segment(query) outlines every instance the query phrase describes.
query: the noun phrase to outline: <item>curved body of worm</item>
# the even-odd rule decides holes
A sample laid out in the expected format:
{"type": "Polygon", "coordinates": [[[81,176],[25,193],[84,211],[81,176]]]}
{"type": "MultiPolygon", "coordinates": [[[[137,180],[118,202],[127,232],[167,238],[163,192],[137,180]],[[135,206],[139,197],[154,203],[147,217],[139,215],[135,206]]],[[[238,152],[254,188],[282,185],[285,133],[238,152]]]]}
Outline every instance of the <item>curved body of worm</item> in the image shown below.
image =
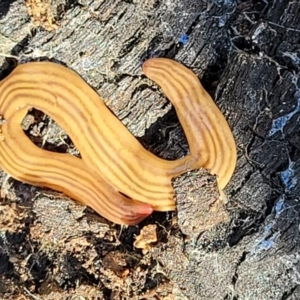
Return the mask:
{"type": "Polygon", "coordinates": [[[49,62],[33,62],[17,66],[10,75],[0,83],[0,113],[8,122],[12,112],[20,108],[28,110],[34,108],[42,111],[55,120],[68,134],[79,151],[83,160],[88,168],[100,175],[110,185],[118,191],[133,199],[150,204],[154,210],[163,211],[174,210],[173,190],[171,184],[171,178],[186,171],[188,157],[175,161],[169,161],[159,158],[145,149],[127,129],[107,107],[99,96],[77,73],[63,66],[49,62]]]}
{"type": "Polygon", "coordinates": [[[235,142],[229,127],[223,115],[203,88],[195,74],[183,66],[171,60],[158,58],[146,61],[143,66],[144,74],[159,84],[174,105],[190,146],[190,155],[172,162],[157,157],[145,149],[107,107],[97,93],[76,73],[60,65],[49,62],[34,62],[20,65],[6,78],[0,82],[0,114],[5,121],[1,126],[0,159],[0,166],[14,178],[31,184],[48,187],[63,192],[72,198],[89,206],[108,219],[118,224],[137,224],[154,210],[167,211],[175,208],[171,178],[181,174],[190,169],[202,167],[210,169],[212,173],[217,175],[220,189],[224,188],[232,175],[235,166],[236,156],[235,142]],[[45,151],[32,144],[21,129],[21,121],[31,107],[41,110],[55,120],[68,134],[81,154],[82,160],[67,154],[61,154],[45,151]]]}
{"type": "Polygon", "coordinates": [[[125,224],[132,225],[138,223],[151,214],[153,210],[151,205],[130,199],[121,194],[108,184],[94,172],[87,167],[83,160],[67,153],[56,153],[40,149],[40,148],[33,144],[25,134],[20,125],[27,112],[27,108],[18,108],[18,110],[11,110],[9,114],[6,114],[7,119],[2,126],[2,139],[0,143],[0,164],[3,169],[17,180],[38,186],[47,187],[64,193],[70,197],[92,208],[101,215],[109,220],[118,224],[125,224]]]}
{"type": "Polygon", "coordinates": [[[234,138],[230,128],[225,118],[210,96],[203,88],[197,76],[190,70],[184,66],[170,59],[162,58],[154,58],[146,61],[143,66],[144,74],[159,85],[168,98],[173,104],[188,141],[191,158],[190,163],[193,162],[189,167],[193,169],[202,167],[210,170],[211,174],[217,175],[218,185],[220,190],[224,189],[232,176],[235,168],[237,159],[236,146],[234,138]]]}

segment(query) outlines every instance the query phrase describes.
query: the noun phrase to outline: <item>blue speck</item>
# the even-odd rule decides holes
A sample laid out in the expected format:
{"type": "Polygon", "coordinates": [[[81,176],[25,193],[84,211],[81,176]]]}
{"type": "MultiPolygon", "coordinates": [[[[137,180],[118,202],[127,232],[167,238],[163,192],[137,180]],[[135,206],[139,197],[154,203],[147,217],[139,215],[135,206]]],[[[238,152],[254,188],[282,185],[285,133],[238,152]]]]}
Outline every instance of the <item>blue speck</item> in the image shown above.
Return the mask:
{"type": "Polygon", "coordinates": [[[275,209],[276,215],[279,215],[284,207],[284,197],[281,197],[277,203],[276,202],[275,209]]]}
{"type": "Polygon", "coordinates": [[[290,191],[296,186],[298,182],[297,177],[294,177],[294,169],[293,169],[295,164],[294,162],[290,162],[290,164],[287,170],[285,170],[279,173],[282,183],[285,185],[286,189],[290,191]]]}
{"type": "MultiPolygon", "coordinates": [[[[300,98],[298,98],[297,105],[293,111],[286,115],[273,120],[272,124],[272,128],[270,130],[268,134],[268,137],[272,136],[274,134],[279,131],[283,131],[283,129],[287,123],[296,113],[300,111],[300,98]]],[[[296,93],[297,98],[298,97],[300,96],[299,93],[296,93]]]]}
{"type": "Polygon", "coordinates": [[[267,240],[265,240],[261,242],[258,246],[258,247],[260,251],[259,252],[263,250],[268,250],[274,245],[274,241],[271,239],[267,240]]]}
{"type": "Polygon", "coordinates": [[[219,18],[219,22],[218,27],[220,27],[220,28],[225,26],[226,22],[228,18],[227,15],[224,15],[219,18]]]}
{"type": "Polygon", "coordinates": [[[275,244],[275,242],[274,241],[277,235],[276,233],[275,235],[274,235],[268,239],[263,240],[256,245],[251,251],[252,255],[256,254],[256,255],[262,252],[262,251],[266,251],[272,248],[275,244]]]}
{"type": "Polygon", "coordinates": [[[265,232],[269,233],[272,228],[273,228],[273,224],[269,224],[265,226],[265,232]]]}
{"type": "Polygon", "coordinates": [[[184,45],[186,45],[188,41],[189,37],[187,34],[183,34],[180,38],[179,42],[180,40],[180,44],[181,43],[184,45]]]}

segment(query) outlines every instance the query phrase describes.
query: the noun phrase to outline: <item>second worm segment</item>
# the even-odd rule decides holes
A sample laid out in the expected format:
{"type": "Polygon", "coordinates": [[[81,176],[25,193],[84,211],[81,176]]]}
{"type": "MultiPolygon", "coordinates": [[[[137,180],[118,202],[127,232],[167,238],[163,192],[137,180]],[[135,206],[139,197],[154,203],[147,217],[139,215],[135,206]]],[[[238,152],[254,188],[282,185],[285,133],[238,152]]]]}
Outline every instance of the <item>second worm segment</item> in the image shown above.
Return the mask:
{"type": "Polygon", "coordinates": [[[48,62],[36,62],[20,65],[5,79],[0,84],[0,113],[5,121],[2,126],[2,140],[0,144],[0,166],[17,179],[33,184],[49,187],[64,192],[71,197],[93,208],[100,214],[114,222],[122,224],[136,224],[148,215],[154,210],[163,211],[171,210],[175,208],[171,178],[194,168],[205,167],[218,176],[219,188],[223,189],[234,171],[236,156],[235,144],[227,122],[208,94],[203,89],[196,75],[178,63],[167,59],[153,59],[146,61],[143,68],[146,75],[161,85],[175,107],[187,138],[191,154],[175,161],[168,161],[157,157],[145,149],[116,117],[110,111],[95,91],[84,82],[78,74],[60,65],[48,62]],[[68,134],[81,154],[82,159],[76,158],[68,154],[59,154],[42,150],[32,144],[20,127],[22,119],[30,108],[41,110],[55,120],[68,134]]]}
{"type": "Polygon", "coordinates": [[[70,197],[92,208],[104,217],[116,223],[125,224],[137,224],[153,212],[151,205],[130,199],[122,195],[110,185],[105,182],[98,174],[91,171],[85,164],[83,160],[67,153],[56,153],[43,150],[33,144],[25,134],[20,125],[27,112],[27,108],[19,108],[14,111],[12,110],[10,115],[6,115],[8,119],[5,126],[2,127],[2,134],[5,138],[0,143],[0,163],[7,172],[17,179],[23,182],[53,189],[64,193],[70,197]]]}
{"type": "Polygon", "coordinates": [[[220,189],[224,189],[233,174],[236,164],[237,157],[236,150],[236,145],[230,128],[225,118],[208,93],[204,90],[197,77],[192,71],[180,64],[169,59],[161,58],[154,58],[146,61],[143,66],[143,70],[145,75],[160,85],[165,94],[174,106],[181,125],[182,126],[189,144],[190,154],[195,162],[189,167],[194,169],[202,167],[210,170],[212,175],[217,175],[218,184],[220,189]]]}

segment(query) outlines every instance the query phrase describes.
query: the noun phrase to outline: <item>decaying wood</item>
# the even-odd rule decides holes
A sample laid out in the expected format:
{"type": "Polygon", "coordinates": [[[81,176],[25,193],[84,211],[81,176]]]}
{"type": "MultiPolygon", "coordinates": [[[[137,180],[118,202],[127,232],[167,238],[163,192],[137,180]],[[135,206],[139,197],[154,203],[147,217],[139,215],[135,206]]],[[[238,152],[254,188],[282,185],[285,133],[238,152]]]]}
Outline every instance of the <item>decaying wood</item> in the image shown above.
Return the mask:
{"type": "MultiPolygon", "coordinates": [[[[141,74],[141,64],[147,57],[160,56],[173,58],[191,68],[199,77],[225,115],[233,131],[238,147],[238,164],[233,178],[225,191],[228,198],[226,205],[228,220],[217,224],[201,234],[187,238],[181,235],[173,214],[155,214],[139,227],[122,228],[111,226],[93,214],[67,205],[62,196],[17,182],[1,172],[0,239],[0,299],[65,299],[78,296],[105,299],[300,299],[300,266],[299,243],[300,141],[299,132],[300,98],[299,80],[300,60],[299,46],[300,36],[300,1],[253,1],[161,0],[137,1],[91,0],[41,2],[48,4],[46,10],[33,10],[38,1],[0,1],[0,74],[2,78],[19,62],[44,59],[60,62],[78,72],[104,99],[106,103],[128,128],[145,146],[158,155],[171,159],[185,155],[188,150],[184,136],[172,107],[157,87],[141,74]],[[145,255],[133,248],[134,238],[145,224],[158,224],[158,243],[145,255]],[[117,253],[111,260],[124,262],[121,275],[102,263],[110,254],[117,253]],[[50,208],[56,200],[63,215],[50,208]]],[[[35,113],[38,127],[30,129],[33,140],[46,138],[49,147],[57,151],[65,144],[69,151],[73,145],[58,127],[35,113]]]]}

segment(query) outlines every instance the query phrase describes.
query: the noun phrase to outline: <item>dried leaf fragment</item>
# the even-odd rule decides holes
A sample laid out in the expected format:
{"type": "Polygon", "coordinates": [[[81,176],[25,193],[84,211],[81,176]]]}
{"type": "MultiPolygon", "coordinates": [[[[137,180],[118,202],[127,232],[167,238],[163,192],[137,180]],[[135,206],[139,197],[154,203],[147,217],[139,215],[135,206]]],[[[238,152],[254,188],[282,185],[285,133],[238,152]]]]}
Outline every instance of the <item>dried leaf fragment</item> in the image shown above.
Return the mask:
{"type": "Polygon", "coordinates": [[[28,12],[28,13],[31,17],[33,22],[36,26],[41,26],[47,30],[49,31],[53,31],[57,29],[58,27],[55,16],[55,10],[52,5],[50,0],[25,0],[26,5],[28,12]]]}
{"type": "Polygon", "coordinates": [[[144,254],[148,253],[151,249],[152,248],[151,244],[157,242],[157,235],[156,231],[157,227],[155,224],[149,224],[142,228],[140,233],[137,237],[136,235],[136,239],[133,245],[137,248],[142,249],[142,253],[144,254]]]}

